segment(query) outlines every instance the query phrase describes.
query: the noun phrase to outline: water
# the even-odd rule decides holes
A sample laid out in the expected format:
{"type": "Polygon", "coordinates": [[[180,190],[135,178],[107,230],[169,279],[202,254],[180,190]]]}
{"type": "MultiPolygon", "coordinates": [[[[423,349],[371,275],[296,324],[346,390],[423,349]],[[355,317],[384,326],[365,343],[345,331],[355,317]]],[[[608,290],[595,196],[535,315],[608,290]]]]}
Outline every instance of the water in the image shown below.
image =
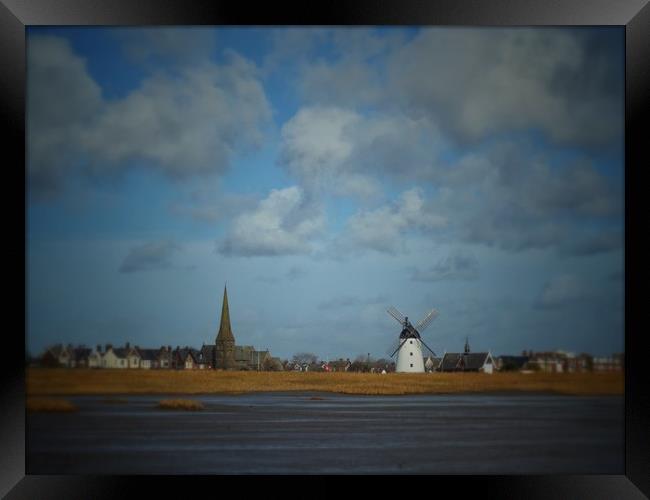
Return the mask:
{"type": "Polygon", "coordinates": [[[618,396],[581,397],[548,395],[460,395],[358,396],[306,393],[262,393],[233,396],[182,397],[201,400],[207,409],[200,412],[160,410],[155,405],[166,396],[120,396],[126,403],[108,404],[106,396],[70,398],[81,410],[70,414],[27,414],[27,473],[34,474],[374,474],[395,473],[464,474],[624,474],[624,400],[618,396]]]}

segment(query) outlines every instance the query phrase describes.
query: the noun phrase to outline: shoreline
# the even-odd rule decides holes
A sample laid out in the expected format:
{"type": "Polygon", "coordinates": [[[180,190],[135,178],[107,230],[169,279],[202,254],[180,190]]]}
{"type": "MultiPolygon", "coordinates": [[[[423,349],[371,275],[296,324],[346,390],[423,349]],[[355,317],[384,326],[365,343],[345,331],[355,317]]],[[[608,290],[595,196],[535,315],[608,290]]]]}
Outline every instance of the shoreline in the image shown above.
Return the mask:
{"type": "Polygon", "coordinates": [[[233,397],[270,394],[279,395],[311,396],[315,395],[324,396],[331,395],[357,397],[390,397],[437,396],[509,396],[516,395],[524,397],[545,396],[557,396],[585,398],[598,397],[623,397],[625,393],[574,393],[550,391],[522,391],[516,390],[448,392],[389,393],[351,393],[319,390],[321,391],[299,390],[290,391],[284,390],[266,390],[268,391],[230,392],[206,392],[198,393],[176,392],[157,392],[105,393],[73,393],[26,394],[26,399],[57,398],[66,398],[113,397],[117,398],[140,397],[179,397],[196,398],[213,396],[220,397],[233,397]]]}

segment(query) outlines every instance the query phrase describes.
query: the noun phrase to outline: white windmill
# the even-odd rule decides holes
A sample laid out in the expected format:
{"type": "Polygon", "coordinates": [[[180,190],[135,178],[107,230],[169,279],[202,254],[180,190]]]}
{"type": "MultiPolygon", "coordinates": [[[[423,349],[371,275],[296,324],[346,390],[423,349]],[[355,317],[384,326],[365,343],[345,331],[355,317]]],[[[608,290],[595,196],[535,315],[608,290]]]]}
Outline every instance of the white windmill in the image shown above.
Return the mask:
{"type": "Polygon", "coordinates": [[[438,314],[437,310],[433,309],[420,321],[414,327],[410,322],[407,317],[403,315],[395,308],[391,306],[387,311],[402,327],[399,337],[399,345],[391,355],[392,358],[397,353],[396,372],[409,373],[423,373],[425,370],[421,345],[423,345],[436,357],[436,353],[425,344],[420,335],[420,331],[423,331],[435,318],[438,314]]]}

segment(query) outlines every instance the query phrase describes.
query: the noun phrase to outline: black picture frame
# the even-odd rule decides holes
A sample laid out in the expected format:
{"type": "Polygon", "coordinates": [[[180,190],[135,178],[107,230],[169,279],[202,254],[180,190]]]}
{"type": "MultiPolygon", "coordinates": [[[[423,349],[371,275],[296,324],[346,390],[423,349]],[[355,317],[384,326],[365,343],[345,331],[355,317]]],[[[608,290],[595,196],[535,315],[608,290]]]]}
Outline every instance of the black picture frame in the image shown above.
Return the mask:
{"type": "MultiPolygon", "coordinates": [[[[474,493],[493,498],[642,498],[650,493],[650,396],[643,324],[640,319],[640,273],[636,268],[644,249],[638,231],[644,215],[639,204],[642,188],[641,173],[649,164],[642,124],[648,121],[648,81],[650,77],[650,7],[647,0],[574,0],[570,2],[543,2],[531,0],[446,0],[433,3],[420,0],[349,0],[345,2],[310,2],[291,4],[207,1],[155,0],[138,1],[118,0],[1,0],[0,9],[0,100],[4,123],[8,126],[4,135],[5,172],[15,175],[5,186],[5,213],[11,214],[14,241],[23,242],[16,255],[22,255],[25,270],[26,204],[23,197],[23,217],[15,214],[20,202],[10,198],[23,196],[15,186],[25,182],[25,147],[25,26],[46,25],[377,25],[552,26],[616,25],[626,28],[625,173],[625,476],[434,476],[418,482],[434,495],[449,488],[465,496],[474,493]]],[[[25,475],[25,341],[11,328],[5,327],[2,383],[0,387],[0,494],[12,498],[113,498],[137,494],[135,487],[145,486],[146,496],[169,496],[191,485],[192,491],[223,492],[219,479],[200,477],[171,478],[166,476],[119,477],[109,476],[45,476],[25,475]]],[[[18,311],[20,296],[7,286],[6,311],[18,311]]],[[[302,494],[286,483],[276,491],[281,494],[302,494]]],[[[265,487],[269,484],[248,482],[243,489],[265,487]]],[[[311,489],[318,489],[320,480],[311,478],[311,489]]],[[[383,488],[385,482],[378,479],[373,488],[383,488]]],[[[23,273],[23,297],[26,309],[25,277],[23,273]]],[[[24,313],[22,321],[26,333],[28,316],[24,313]]]]}

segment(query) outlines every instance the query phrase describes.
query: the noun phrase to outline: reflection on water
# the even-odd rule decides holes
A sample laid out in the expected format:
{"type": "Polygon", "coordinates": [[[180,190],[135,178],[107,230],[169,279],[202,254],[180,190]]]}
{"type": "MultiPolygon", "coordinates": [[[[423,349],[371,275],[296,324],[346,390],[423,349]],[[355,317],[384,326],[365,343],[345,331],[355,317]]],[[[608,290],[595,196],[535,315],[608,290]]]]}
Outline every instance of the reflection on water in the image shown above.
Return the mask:
{"type": "Polygon", "coordinates": [[[232,396],[197,396],[184,398],[201,400],[206,408],[200,413],[157,409],[156,404],[166,396],[120,396],[120,404],[110,403],[106,397],[69,397],[80,409],[76,414],[28,414],[27,441],[28,473],[132,474],[347,473],[593,474],[597,473],[620,474],[624,473],[624,404],[622,396],[577,397],[546,395],[466,395],[358,396],[318,394],[322,399],[309,399],[315,394],[293,393],[263,393],[232,396]]]}

